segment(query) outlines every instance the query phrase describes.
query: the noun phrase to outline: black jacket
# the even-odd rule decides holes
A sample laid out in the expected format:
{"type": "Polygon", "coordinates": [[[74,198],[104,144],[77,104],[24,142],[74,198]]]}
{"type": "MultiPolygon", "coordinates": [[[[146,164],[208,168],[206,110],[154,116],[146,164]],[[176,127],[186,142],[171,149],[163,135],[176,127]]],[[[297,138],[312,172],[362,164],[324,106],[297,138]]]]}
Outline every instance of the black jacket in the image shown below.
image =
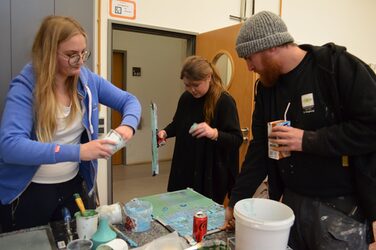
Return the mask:
{"type": "Polygon", "coordinates": [[[239,120],[235,101],[228,93],[223,92],[217,102],[214,112],[214,116],[209,125],[218,130],[218,137],[216,141],[206,138],[194,138],[188,131],[193,123],[200,123],[204,121],[204,117],[203,110],[206,96],[199,98],[195,98],[189,93],[185,91],[180,98],[173,120],[165,129],[167,136],[176,138],[168,185],[168,191],[175,191],[189,187],[220,204],[222,204],[227,193],[231,191],[238,173],[239,165],[239,148],[242,142],[242,135],[240,129],[239,120]]]}
{"type": "MultiPolygon", "coordinates": [[[[373,123],[373,129],[369,130],[372,126],[364,129],[365,136],[374,141],[364,141],[362,145],[358,145],[364,148],[360,153],[354,148],[354,152],[350,154],[349,163],[353,175],[355,186],[355,190],[361,206],[369,221],[376,221],[376,160],[375,131],[374,127],[375,123],[375,98],[376,76],[373,70],[363,62],[355,58],[359,67],[366,71],[363,76],[365,79],[361,81],[369,82],[368,89],[366,84],[363,92],[369,97],[358,101],[365,103],[358,108],[359,111],[362,108],[370,108],[370,112],[362,116],[365,123],[370,125],[373,123]]],[[[327,86],[321,86],[328,89],[328,98],[330,98],[334,109],[334,113],[338,121],[345,123],[351,121],[351,117],[346,111],[346,100],[339,94],[343,92],[341,89],[340,75],[338,71],[338,64],[340,64],[340,52],[344,52],[346,48],[330,43],[325,45],[331,49],[317,54],[318,59],[323,58],[331,57],[331,61],[322,61],[333,65],[324,65],[333,70],[325,74],[327,86]]],[[[343,79],[349,76],[342,76],[343,79]]],[[[360,139],[357,143],[362,143],[360,139]]],[[[360,93],[363,90],[359,89],[360,93]]]]}
{"type": "MultiPolygon", "coordinates": [[[[343,155],[349,155],[350,159],[375,151],[376,147],[376,83],[374,74],[365,63],[347,52],[345,48],[332,44],[328,44],[320,47],[309,45],[304,45],[300,47],[312,55],[313,65],[315,65],[315,73],[313,77],[317,77],[318,86],[321,100],[325,105],[327,114],[323,115],[323,119],[329,120],[328,125],[311,130],[304,129],[302,158],[307,157],[314,159],[315,156],[330,159],[339,158],[343,155]],[[333,100],[336,95],[339,101],[333,100]]],[[[232,191],[230,206],[234,206],[237,201],[251,196],[265,177],[268,176],[270,197],[276,200],[280,198],[287,183],[282,177],[280,163],[274,160],[269,159],[267,155],[267,141],[266,122],[281,119],[276,113],[273,90],[267,89],[260,84],[257,91],[255,113],[254,111],[252,130],[254,139],[250,143],[246,157],[243,163],[242,170],[232,191]]],[[[368,184],[375,176],[375,166],[370,166],[369,171],[363,172],[362,176],[369,176],[368,184]]],[[[368,205],[375,204],[375,194],[368,192],[367,199],[371,201],[368,205]]],[[[354,188],[354,192],[359,192],[359,188],[354,188]]],[[[334,181],[337,176],[332,176],[334,181]]]]}

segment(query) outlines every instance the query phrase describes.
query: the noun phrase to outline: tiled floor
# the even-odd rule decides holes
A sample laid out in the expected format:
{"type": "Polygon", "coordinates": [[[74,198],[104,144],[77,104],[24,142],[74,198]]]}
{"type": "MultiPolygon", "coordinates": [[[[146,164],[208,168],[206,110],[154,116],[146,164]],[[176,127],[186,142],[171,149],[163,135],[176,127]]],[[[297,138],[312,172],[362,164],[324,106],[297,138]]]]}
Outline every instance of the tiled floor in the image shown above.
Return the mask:
{"type": "Polygon", "coordinates": [[[151,164],[147,164],[129,165],[125,166],[119,165],[113,166],[113,203],[120,202],[125,203],[133,198],[167,192],[167,184],[170,168],[171,161],[164,161],[159,163],[160,170],[158,175],[152,177],[151,164]]]}

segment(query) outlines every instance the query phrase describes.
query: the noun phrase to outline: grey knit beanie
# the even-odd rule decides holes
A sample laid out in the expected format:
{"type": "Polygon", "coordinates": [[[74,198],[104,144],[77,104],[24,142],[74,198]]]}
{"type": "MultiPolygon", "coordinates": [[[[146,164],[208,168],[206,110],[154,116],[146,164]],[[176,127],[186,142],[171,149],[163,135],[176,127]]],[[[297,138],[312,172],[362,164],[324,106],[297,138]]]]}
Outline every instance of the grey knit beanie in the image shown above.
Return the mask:
{"type": "Polygon", "coordinates": [[[271,12],[266,11],[262,11],[250,17],[246,21],[242,26],[238,35],[236,43],[236,48],[238,56],[242,58],[245,58],[250,55],[257,52],[282,45],[294,41],[293,37],[288,33],[286,24],[283,21],[279,16],[271,12]]]}

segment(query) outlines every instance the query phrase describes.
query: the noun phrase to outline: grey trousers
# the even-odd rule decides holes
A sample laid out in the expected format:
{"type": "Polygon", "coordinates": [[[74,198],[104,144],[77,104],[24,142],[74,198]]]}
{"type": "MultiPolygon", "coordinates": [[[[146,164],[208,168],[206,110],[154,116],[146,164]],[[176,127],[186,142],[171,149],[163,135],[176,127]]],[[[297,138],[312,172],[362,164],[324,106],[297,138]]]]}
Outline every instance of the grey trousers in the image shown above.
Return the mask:
{"type": "Polygon", "coordinates": [[[349,217],[342,207],[348,209],[350,213],[356,205],[349,202],[345,204],[344,200],[339,200],[344,203],[343,207],[339,202],[338,208],[328,202],[296,194],[290,190],[286,190],[283,196],[283,202],[293,210],[295,215],[295,222],[290,231],[289,246],[295,250],[333,250],[337,249],[346,250],[368,250],[367,235],[370,231],[365,220],[359,220],[360,216],[349,217]]]}

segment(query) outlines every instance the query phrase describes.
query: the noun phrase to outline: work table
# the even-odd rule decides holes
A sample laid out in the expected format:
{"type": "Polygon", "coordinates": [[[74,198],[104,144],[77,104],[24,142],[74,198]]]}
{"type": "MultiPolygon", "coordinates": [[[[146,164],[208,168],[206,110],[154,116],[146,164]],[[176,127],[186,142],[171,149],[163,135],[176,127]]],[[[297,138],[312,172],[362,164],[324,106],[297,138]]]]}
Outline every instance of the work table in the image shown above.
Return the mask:
{"type": "MultiPolygon", "coordinates": [[[[168,229],[158,222],[154,220],[152,220],[150,229],[144,232],[132,232],[125,229],[124,225],[116,225],[116,227],[128,237],[134,241],[139,247],[155,240],[172,232],[168,230],[168,229]]],[[[63,244],[60,242],[64,241],[66,246],[68,241],[68,237],[66,233],[64,222],[55,222],[50,224],[54,238],[55,238],[56,245],[63,244]]],[[[230,232],[220,231],[206,236],[205,239],[209,240],[216,239],[226,242],[228,237],[234,237],[234,232],[230,232]]],[[[74,238],[77,238],[77,235],[75,233],[75,222],[73,219],[72,224],[72,230],[74,233],[74,238]]],[[[136,248],[131,246],[128,242],[129,249],[136,248]]],[[[189,245],[187,242],[187,248],[189,245]]],[[[59,249],[64,249],[63,247],[59,249]]]]}

